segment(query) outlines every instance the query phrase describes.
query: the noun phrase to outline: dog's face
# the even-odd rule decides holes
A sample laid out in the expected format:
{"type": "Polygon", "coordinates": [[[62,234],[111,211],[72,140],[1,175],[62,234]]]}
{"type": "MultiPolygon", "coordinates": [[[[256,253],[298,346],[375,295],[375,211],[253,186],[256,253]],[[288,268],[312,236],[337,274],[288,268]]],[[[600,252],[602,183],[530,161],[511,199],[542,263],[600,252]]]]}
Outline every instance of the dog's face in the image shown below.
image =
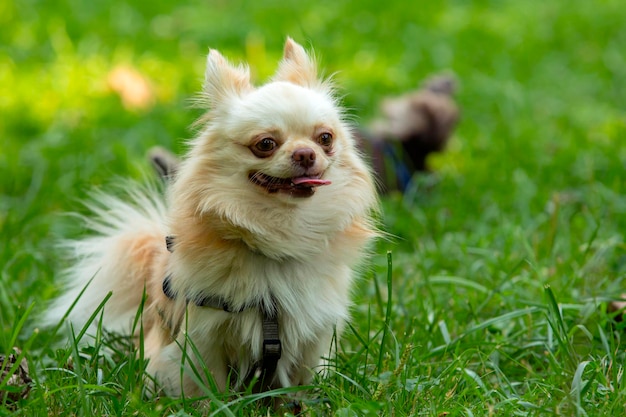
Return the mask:
{"type": "Polygon", "coordinates": [[[283,196],[299,198],[312,196],[317,187],[332,184],[332,171],[328,170],[346,149],[346,131],[339,119],[336,108],[331,100],[320,92],[287,82],[279,81],[267,85],[251,93],[238,103],[234,103],[228,110],[228,116],[222,132],[231,138],[231,143],[224,145],[231,148],[228,153],[237,159],[228,165],[235,170],[234,175],[247,181],[249,186],[263,193],[276,194],[277,199],[283,196]]]}
{"type": "Polygon", "coordinates": [[[201,137],[204,156],[219,176],[231,186],[237,181],[240,192],[268,195],[280,200],[296,200],[313,196],[317,188],[332,184],[340,170],[345,154],[353,152],[352,138],[341,117],[341,112],[333,98],[331,84],[318,80],[315,64],[300,45],[288,39],[285,49],[285,56],[273,81],[257,89],[251,85],[247,68],[231,66],[217,51],[210,51],[205,79],[204,94],[212,108],[205,118],[207,133],[201,137]]]}
{"type": "Polygon", "coordinates": [[[352,135],[334,98],[332,84],[318,78],[315,63],[299,45],[289,39],[286,44],[284,56],[274,77],[269,83],[257,88],[251,85],[248,68],[230,65],[217,51],[209,52],[202,100],[211,108],[200,121],[203,126],[179,172],[171,197],[178,202],[185,202],[188,212],[216,218],[209,223],[229,230],[219,232],[226,236],[243,237],[248,243],[264,253],[303,253],[314,248],[310,243],[315,239],[324,239],[352,223],[355,218],[367,218],[369,212],[376,204],[375,188],[369,171],[358,155],[352,135]]]}

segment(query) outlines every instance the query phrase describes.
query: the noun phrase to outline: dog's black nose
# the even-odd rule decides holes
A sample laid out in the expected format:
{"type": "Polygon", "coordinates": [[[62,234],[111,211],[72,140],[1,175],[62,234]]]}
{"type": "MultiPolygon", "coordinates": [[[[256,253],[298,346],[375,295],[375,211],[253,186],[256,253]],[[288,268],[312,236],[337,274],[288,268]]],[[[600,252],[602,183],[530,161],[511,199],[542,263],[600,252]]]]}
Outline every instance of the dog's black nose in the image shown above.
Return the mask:
{"type": "Polygon", "coordinates": [[[292,160],[298,165],[306,169],[311,168],[314,164],[316,159],[316,155],[314,149],[308,148],[300,148],[294,151],[292,155],[292,160]]]}

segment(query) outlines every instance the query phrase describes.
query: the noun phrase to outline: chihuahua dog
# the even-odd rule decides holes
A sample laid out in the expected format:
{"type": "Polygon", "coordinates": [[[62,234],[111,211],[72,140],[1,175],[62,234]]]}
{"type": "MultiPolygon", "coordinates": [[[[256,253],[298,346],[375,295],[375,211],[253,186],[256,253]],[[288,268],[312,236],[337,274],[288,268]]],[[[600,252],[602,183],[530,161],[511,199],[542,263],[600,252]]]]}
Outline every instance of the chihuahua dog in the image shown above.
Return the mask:
{"type": "Polygon", "coordinates": [[[357,151],[351,129],[337,103],[331,81],[318,77],[315,60],[290,37],[286,42],[282,61],[270,82],[260,87],[252,86],[248,67],[232,65],[214,49],[209,52],[201,101],[209,110],[198,122],[200,127],[163,198],[158,191],[130,185],[124,198],[99,193],[89,205],[95,214],[87,220],[94,235],[71,243],[76,260],[66,273],[67,287],[48,312],[48,321],[57,322],[66,316],[75,328],[83,326],[108,293],[112,294],[95,320],[107,330],[140,336],[149,361],[147,369],[167,395],[200,395],[202,384],[214,383],[219,390],[255,382],[263,390],[309,383],[323,356],[328,354],[335,334],[339,334],[349,316],[351,283],[369,242],[378,235],[372,218],[379,206],[372,175],[357,151]]]}

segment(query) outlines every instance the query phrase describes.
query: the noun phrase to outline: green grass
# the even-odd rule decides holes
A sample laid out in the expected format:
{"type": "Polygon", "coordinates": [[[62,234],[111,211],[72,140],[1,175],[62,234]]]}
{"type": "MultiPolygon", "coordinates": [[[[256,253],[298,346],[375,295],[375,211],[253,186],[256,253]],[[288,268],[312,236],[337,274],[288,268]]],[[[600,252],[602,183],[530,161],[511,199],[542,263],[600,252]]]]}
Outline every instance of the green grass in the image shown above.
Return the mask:
{"type": "Polygon", "coordinates": [[[352,324],[339,342],[342,348],[330,361],[328,372],[303,394],[311,415],[353,415],[502,416],[517,415],[626,416],[624,325],[606,310],[607,303],[626,291],[626,110],[626,10],[620,0],[428,2],[385,1],[247,2],[205,2],[39,1],[0,2],[0,315],[0,354],[19,346],[28,360],[34,382],[29,397],[14,405],[0,397],[0,415],[265,415],[264,401],[256,394],[224,395],[206,391],[211,401],[200,406],[192,399],[149,399],[142,395],[143,356],[128,340],[103,333],[84,347],[38,326],[37,316],[56,292],[55,277],[65,263],[54,244],[61,236],[80,236],[84,229],[60,213],[82,209],[78,201],[94,187],[105,187],[116,176],[141,178],[147,167],[144,151],[157,143],[180,152],[199,110],[189,109],[189,100],[199,88],[206,51],[213,46],[232,59],[249,61],[259,81],[272,75],[286,35],[315,48],[327,73],[338,71],[345,104],[362,124],[373,118],[380,97],[412,89],[428,74],[451,69],[459,79],[462,121],[446,153],[431,160],[435,173],[417,178],[409,193],[384,197],[384,229],[397,238],[377,244],[356,290],[352,324]],[[126,109],[107,83],[108,74],[118,65],[132,66],[150,81],[154,103],[143,109],[126,109]]]}

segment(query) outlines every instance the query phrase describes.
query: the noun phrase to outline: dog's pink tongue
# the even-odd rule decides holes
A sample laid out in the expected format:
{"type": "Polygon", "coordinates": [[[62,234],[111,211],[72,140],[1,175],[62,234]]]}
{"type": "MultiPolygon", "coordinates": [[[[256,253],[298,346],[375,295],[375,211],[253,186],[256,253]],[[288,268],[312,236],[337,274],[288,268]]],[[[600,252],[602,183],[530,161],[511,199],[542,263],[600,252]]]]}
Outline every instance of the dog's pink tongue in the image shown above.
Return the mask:
{"type": "Polygon", "coordinates": [[[313,187],[316,186],[328,185],[331,184],[331,181],[317,178],[305,177],[296,177],[291,180],[294,185],[313,187]]]}

